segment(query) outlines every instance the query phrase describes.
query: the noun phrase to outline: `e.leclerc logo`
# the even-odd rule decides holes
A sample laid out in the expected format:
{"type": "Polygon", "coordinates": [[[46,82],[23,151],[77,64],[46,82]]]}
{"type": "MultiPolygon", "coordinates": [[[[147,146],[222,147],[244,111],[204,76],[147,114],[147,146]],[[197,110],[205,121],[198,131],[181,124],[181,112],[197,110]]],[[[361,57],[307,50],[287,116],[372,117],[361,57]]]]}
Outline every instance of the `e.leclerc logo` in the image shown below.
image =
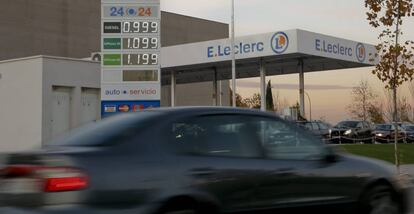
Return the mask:
{"type": "Polygon", "coordinates": [[[278,32],[274,34],[271,40],[271,44],[272,48],[273,51],[278,54],[281,54],[286,51],[289,45],[289,39],[287,35],[283,32],[278,32]]]}
{"type": "MultiPolygon", "coordinates": [[[[235,45],[235,55],[244,54],[249,54],[259,52],[263,52],[264,50],[264,43],[260,41],[258,42],[247,43],[241,42],[235,45]]],[[[218,45],[216,46],[211,46],[207,47],[207,58],[231,56],[231,46],[226,46],[218,45]]]]}
{"type": "Polygon", "coordinates": [[[361,62],[361,63],[365,61],[366,57],[366,51],[365,47],[362,43],[358,43],[356,47],[356,56],[358,61],[361,62]]]}

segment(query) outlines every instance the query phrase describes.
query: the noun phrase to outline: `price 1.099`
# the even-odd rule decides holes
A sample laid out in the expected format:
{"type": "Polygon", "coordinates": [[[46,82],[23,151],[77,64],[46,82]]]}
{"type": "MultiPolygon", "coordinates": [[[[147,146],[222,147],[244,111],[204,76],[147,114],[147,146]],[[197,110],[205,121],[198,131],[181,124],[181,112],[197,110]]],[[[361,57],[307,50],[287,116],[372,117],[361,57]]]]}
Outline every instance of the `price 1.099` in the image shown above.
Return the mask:
{"type": "Polygon", "coordinates": [[[135,21],[131,22],[123,22],[122,25],[122,32],[125,33],[158,33],[159,31],[159,26],[158,22],[144,21],[135,21]]]}
{"type": "Polygon", "coordinates": [[[138,54],[123,54],[123,65],[125,66],[144,65],[158,65],[158,54],[156,53],[142,53],[138,54]]]}
{"type": "Polygon", "coordinates": [[[159,45],[158,38],[152,37],[138,37],[136,38],[123,38],[123,49],[158,49],[159,45]]]}

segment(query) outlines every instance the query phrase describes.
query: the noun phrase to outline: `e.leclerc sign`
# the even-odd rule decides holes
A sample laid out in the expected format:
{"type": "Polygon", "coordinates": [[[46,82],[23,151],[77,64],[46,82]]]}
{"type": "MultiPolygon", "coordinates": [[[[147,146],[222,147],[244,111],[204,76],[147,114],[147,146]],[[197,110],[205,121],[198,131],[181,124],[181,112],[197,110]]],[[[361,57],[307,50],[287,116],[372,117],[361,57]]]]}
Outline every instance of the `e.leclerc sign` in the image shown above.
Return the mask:
{"type": "MultiPolygon", "coordinates": [[[[288,30],[286,31],[280,31],[269,33],[236,38],[234,49],[236,55],[236,59],[244,59],[266,57],[288,54],[304,54],[366,64],[374,64],[369,59],[370,55],[375,55],[376,51],[375,46],[324,35],[301,30],[288,30]]],[[[232,50],[229,38],[211,41],[203,42],[174,46],[162,48],[162,53],[163,57],[162,66],[166,68],[198,64],[227,61],[231,60],[231,54],[232,50]],[[176,54],[178,53],[186,53],[184,54],[176,54]]]]}

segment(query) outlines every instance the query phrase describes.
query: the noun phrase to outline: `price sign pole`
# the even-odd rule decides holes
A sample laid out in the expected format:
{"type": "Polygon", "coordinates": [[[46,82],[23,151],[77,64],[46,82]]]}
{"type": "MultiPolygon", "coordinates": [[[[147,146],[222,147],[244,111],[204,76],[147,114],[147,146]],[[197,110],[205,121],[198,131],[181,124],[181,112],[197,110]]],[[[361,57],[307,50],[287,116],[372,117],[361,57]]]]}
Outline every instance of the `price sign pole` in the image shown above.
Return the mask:
{"type": "Polygon", "coordinates": [[[160,107],[161,91],[160,47],[161,49],[160,36],[160,23],[161,19],[160,4],[160,0],[101,0],[102,9],[101,22],[102,26],[101,43],[102,62],[101,67],[101,96],[102,102],[101,106],[102,118],[119,113],[128,112],[136,112],[141,111],[146,108],[160,107]]]}

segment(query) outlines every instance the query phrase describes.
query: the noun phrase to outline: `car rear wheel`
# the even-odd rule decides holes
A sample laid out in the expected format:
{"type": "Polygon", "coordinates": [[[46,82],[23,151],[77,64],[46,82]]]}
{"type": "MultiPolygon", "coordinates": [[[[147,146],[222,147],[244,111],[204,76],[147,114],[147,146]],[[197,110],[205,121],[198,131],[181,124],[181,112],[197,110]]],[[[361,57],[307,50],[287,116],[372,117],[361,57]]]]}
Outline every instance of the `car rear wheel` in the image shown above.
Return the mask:
{"type": "Polygon", "coordinates": [[[391,189],[385,185],[381,185],[374,188],[369,191],[364,200],[364,208],[362,213],[375,214],[400,214],[400,211],[398,203],[394,200],[393,194],[391,189]]]}
{"type": "Polygon", "coordinates": [[[196,210],[190,209],[184,209],[182,210],[178,210],[174,211],[174,210],[164,212],[163,214],[197,214],[196,210]]]}
{"type": "Polygon", "coordinates": [[[184,197],[179,197],[181,198],[176,198],[166,203],[160,210],[157,214],[212,214],[216,213],[216,209],[212,206],[207,204],[198,203],[198,202],[190,198],[184,197]]]}
{"type": "Polygon", "coordinates": [[[166,207],[165,207],[157,214],[198,214],[201,212],[198,212],[196,208],[190,204],[186,205],[177,204],[175,205],[170,205],[166,207]]]}

